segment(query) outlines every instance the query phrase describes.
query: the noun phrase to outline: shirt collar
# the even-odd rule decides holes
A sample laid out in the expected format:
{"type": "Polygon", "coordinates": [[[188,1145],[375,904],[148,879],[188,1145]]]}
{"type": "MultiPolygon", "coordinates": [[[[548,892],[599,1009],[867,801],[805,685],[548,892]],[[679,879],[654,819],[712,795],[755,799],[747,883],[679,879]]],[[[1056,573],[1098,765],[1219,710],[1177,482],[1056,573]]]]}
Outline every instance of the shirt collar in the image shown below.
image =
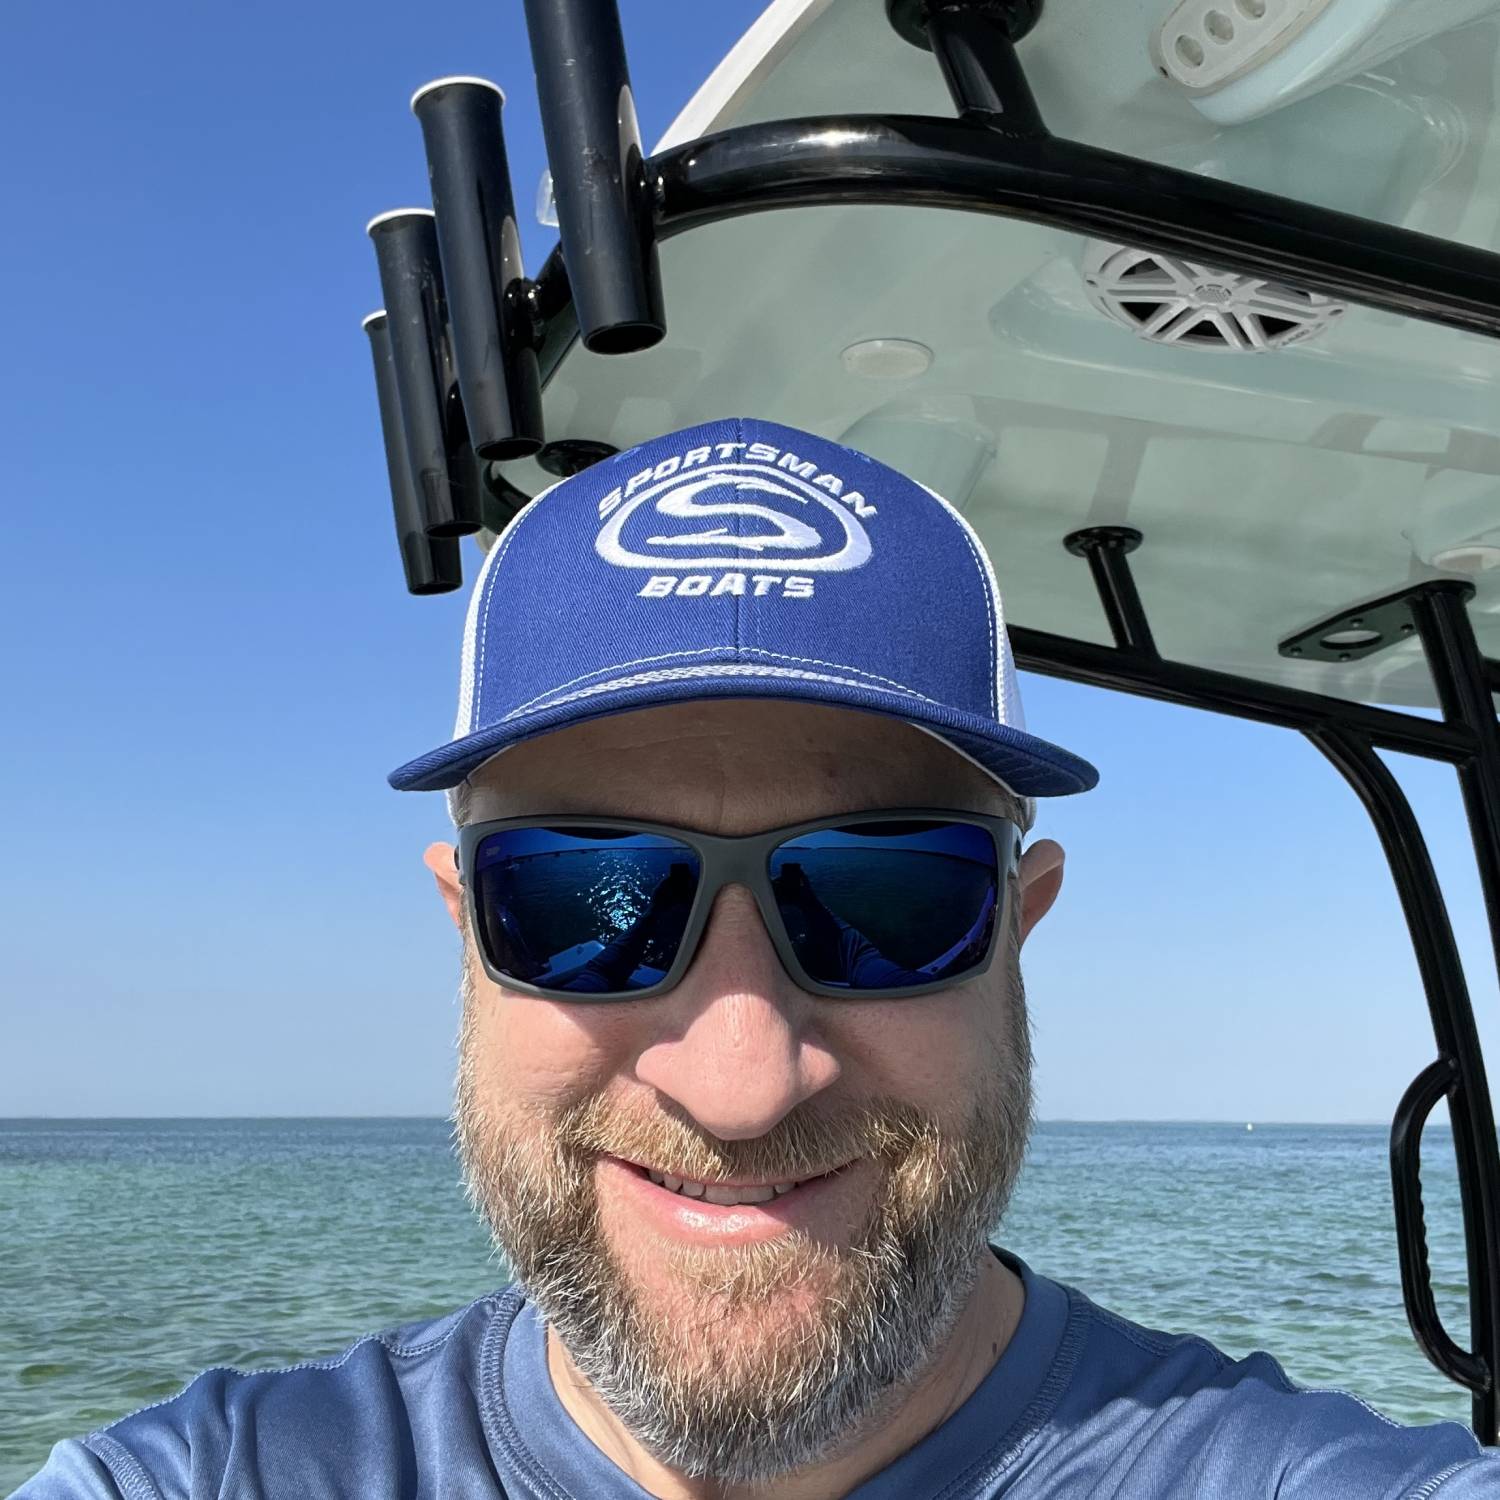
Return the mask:
{"type": "MultiPolygon", "coordinates": [[[[849,1494],[846,1500],[910,1500],[913,1495],[935,1494],[965,1477],[999,1472],[1026,1437],[1045,1421],[1064,1383],[1053,1374],[1070,1311],[1066,1290],[1034,1272],[1015,1256],[992,1246],[998,1258],[1021,1278],[1025,1295],[1021,1318],[1003,1354],[963,1406],[924,1439],[849,1494]]],[[[504,1451],[496,1456],[512,1483],[525,1483],[526,1493],[540,1500],[556,1500],[557,1494],[590,1496],[592,1500],[649,1500],[653,1498],[600,1450],[571,1417],[555,1391],[546,1357],[546,1325],[530,1299],[520,1305],[500,1350],[501,1379],[490,1384],[500,1417],[492,1426],[504,1451]]],[[[956,1496],[966,1493],[960,1485],[950,1492],[956,1496]]]]}

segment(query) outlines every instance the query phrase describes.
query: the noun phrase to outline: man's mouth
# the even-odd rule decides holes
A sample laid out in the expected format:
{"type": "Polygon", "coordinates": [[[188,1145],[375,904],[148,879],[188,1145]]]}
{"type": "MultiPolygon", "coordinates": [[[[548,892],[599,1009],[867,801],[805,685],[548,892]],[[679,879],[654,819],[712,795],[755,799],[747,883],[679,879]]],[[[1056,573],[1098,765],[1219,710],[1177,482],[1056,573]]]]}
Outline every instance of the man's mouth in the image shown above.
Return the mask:
{"type": "Polygon", "coordinates": [[[621,1162],[659,1187],[681,1196],[720,1206],[768,1203],[785,1196],[799,1187],[832,1177],[845,1170],[848,1164],[824,1173],[777,1183],[709,1183],[681,1177],[633,1162],[621,1162]]]}

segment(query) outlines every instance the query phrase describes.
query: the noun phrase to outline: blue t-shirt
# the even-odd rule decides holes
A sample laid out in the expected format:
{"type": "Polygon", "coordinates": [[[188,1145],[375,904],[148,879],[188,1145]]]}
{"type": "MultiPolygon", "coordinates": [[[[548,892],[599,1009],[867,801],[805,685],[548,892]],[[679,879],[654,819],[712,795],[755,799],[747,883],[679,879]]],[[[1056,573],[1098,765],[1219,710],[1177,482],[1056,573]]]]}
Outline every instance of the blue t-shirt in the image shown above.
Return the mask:
{"type": "MultiPolygon", "coordinates": [[[[1500,1499],[1500,1453],[1487,1451],[1459,1424],[1401,1428],[1346,1393],[1300,1391],[1264,1353],[1235,1362],[1201,1339],[1152,1332],[1119,1318],[1001,1253],[1025,1283],[1024,1312],[1008,1348],[964,1405],[926,1438],[849,1494],[848,1500],[1218,1500],[1443,1500],[1500,1499]]],[[[648,1494],[585,1437],[554,1392],[546,1360],[545,1325],[521,1288],[512,1287],[438,1320],[365,1339],[338,1357],[271,1372],[207,1371],[180,1394],[79,1439],[57,1444],[44,1471],[22,1486],[13,1500],[149,1500],[217,1496],[344,1500],[429,1496],[456,1500],[647,1500],[648,1494]]]]}

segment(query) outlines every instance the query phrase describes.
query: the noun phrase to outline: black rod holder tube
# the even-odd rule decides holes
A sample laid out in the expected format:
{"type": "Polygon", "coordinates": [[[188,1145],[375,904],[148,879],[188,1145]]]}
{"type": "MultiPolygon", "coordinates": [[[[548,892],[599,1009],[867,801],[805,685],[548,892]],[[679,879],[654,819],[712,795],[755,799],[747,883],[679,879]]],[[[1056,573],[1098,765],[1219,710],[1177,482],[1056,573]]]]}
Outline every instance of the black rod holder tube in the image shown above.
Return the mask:
{"type": "Polygon", "coordinates": [[[1159,655],[1127,556],[1139,547],[1143,539],[1139,530],[1120,526],[1097,526],[1074,532],[1064,539],[1065,548],[1074,556],[1085,557],[1118,650],[1133,651],[1155,658],[1159,655]]]}
{"type": "Polygon", "coordinates": [[[454,591],[461,586],[462,579],[458,540],[428,537],[410,463],[400,412],[386,313],[383,309],[366,317],[362,325],[370,341],[397,539],[408,591],[416,596],[454,591]]]}
{"type": "Polygon", "coordinates": [[[617,7],[613,0],[526,0],[525,11],[536,75],[545,142],[553,181],[563,256],[567,263],[583,341],[592,352],[607,354],[633,352],[653,345],[665,335],[665,318],[654,232],[654,218],[617,7]]]}
{"type": "Polygon", "coordinates": [[[1016,51],[1011,28],[1017,23],[1014,14],[986,0],[933,0],[926,7],[926,33],[956,107],[964,117],[1010,136],[1039,137],[1048,133],[1016,51]]]}
{"type": "Polygon", "coordinates": [[[471,455],[465,458],[467,431],[456,387],[448,330],[448,317],[432,211],[406,208],[377,216],[366,228],[375,246],[387,316],[401,417],[412,471],[429,534],[440,537],[462,536],[478,530],[481,524],[477,471],[471,455]]]}
{"type": "Polygon", "coordinates": [[[536,451],[543,439],[540,385],[517,222],[501,124],[503,93],[485,79],[447,78],[426,85],[413,96],[411,106],[423,129],[435,215],[435,224],[452,337],[454,361],[471,443],[479,458],[500,460],[524,457],[536,451]]]}
{"type": "Polygon", "coordinates": [[[849,203],[938,207],[1016,218],[1191,258],[1428,321],[1500,337],[1500,255],[1055,137],[1013,138],[969,121],[915,116],[852,116],[765,122],[741,126],[663,151],[648,164],[656,185],[659,238],[740,214],[777,208],[849,203]]]}
{"type": "Polygon", "coordinates": [[[1425,1226],[1420,1189],[1420,1127],[1435,1101],[1430,1092],[1437,1064],[1409,1092],[1393,1122],[1391,1151],[1404,1298],[1413,1333],[1428,1358],[1441,1372],[1472,1390],[1474,1428],[1487,1443],[1497,1442],[1495,1370],[1500,1369],[1500,1156],[1485,1065],[1468,987],[1444,898],[1421,829],[1393,772],[1358,735],[1331,725],[1306,734],[1360,797],[1381,841],[1401,903],[1422,980],[1449,1099],[1464,1224],[1469,1291],[1472,1352],[1460,1350],[1441,1325],[1434,1308],[1427,1263],[1425,1226]]]}

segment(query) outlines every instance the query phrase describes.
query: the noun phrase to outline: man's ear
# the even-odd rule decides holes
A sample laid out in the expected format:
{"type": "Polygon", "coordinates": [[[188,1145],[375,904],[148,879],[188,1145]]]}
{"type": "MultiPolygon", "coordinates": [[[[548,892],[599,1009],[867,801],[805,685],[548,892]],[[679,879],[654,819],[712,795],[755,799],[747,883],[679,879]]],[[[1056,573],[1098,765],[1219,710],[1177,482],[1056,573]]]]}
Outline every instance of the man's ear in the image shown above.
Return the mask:
{"type": "Polygon", "coordinates": [[[1030,932],[1051,908],[1059,893],[1062,883],[1065,857],[1062,847],[1053,840],[1043,839],[1032,844],[1023,851],[1018,873],[1021,904],[1020,927],[1020,940],[1023,944],[1030,932]]]}
{"type": "Polygon", "coordinates": [[[423,862],[433,874],[440,894],[456,927],[462,931],[462,888],[456,863],[454,845],[436,841],[426,849],[423,856],[423,862]]]}

